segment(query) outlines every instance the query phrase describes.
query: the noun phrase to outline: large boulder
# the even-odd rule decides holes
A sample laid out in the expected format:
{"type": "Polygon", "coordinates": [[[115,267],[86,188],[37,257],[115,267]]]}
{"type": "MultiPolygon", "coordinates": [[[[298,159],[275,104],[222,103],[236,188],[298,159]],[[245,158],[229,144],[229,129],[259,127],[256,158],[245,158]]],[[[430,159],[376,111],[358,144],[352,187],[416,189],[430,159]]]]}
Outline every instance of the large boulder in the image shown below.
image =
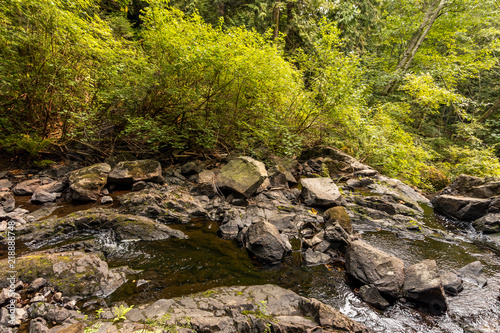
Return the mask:
{"type": "MultiPolygon", "coordinates": [[[[59,291],[68,296],[100,296],[105,297],[109,295],[113,292],[127,280],[123,269],[110,269],[105,261],[100,258],[98,254],[94,253],[87,254],[79,251],[73,252],[62,252],[58,253],[38,252],[16,258],[16,264],[17,278],[23,281],[30,282],[42,277],[47,281],[47,285],[55,288],[59,291]]],[[[9,263],[6,259],[0,261],[0,287],[8,287],[8,279],[9,263]]]]}
{"type": "Polygon", "coordinates": [[[15,208],[15,200],[13,194],[10,192],[0,192],[0,206],[6,213],[13,211],[15,208]]]}
{"type": "Polygon", "coordinates": [[[280,262],[287,251],[288,247],[278,230],[273,224],[263,221],[259,221],[249,226],[246,233],[246,247],[248,251],[255,255],[259,261],[269,264],[276,264],[280,262]]]}
{"type": "Polygon", "coordinates": [[[405,277],[403,289],[403,294],[405,297],[414,301],[428,305],[431,312],[435,314],[441,314],[446,312],[447,307],[443,287],[440,276],[438,272],[436,262],[433,260],[426,260],[408,267],[405,270],[405,277]]]}
{"type": "Polygon", "coordinates": [[[254,194],[261,185],[267,179],[268,175],[265,166],[262,162],[257,161],[250,157],[242,156],[244,157],[239,157],[229,162],[229,163],[222,167],[218,176],[217,183],[218,187],[223,190],[235,192],[249,198],[254,194]]]}
{"type": "Polygon", "coordinates": [[[85,202],[92,201],[97,201],[101,195],[101,191],[107,183],[108,174],[110,173],[111,167],[105,163],[100,163],[74,171],[69,174],[69,186],[72,200],[85,202]]]}
{"type": "Polygon", "coordinates": [[[337,206],[341,204],[342,196],[337,186],[331,178],[323,177],[325,178],[301,178],[301,184],[302,188],[301,193],[305,204],[309,206],[328,207],[337,206]]]}
{"type": "Polygon", "coordinates": [[[150,160],[138,160],[134,161],[123,161],[118,163],[114,169],[109,173],[108,180],[109,183],[114,183],[125,186],[130,186],[134,183],[139,181],[152,182],[161,184],[165,181],[162,176],[162,170],[161,165],[158,161],[150,160]]]}
{"type": "Polygon", "coordinates": [[[474,221],[473,220],[473,225],[476,230],[482,231],[486,233],[496,233],[500,232],[500,213],[490,213],[474,221]]]}
{"type": "Polygon", "coordinates": [[[361,240],[357,240],[350,242],[347,248],[345,260],[346,272],[356,279],[366,284],[372,284],[380,293],[388,295],[394,298],[399,296],[404,283],[404,262],[398,258],[375,248],[361,240]]]}
{"type": "Polygon", "coordinates": [[[472,221],[484,216],[487,211],[490,204],[490,199],[456,196],[446,194],[440,195],[434,198],[432,202],[437,211],[465,221],[472,221]]]}

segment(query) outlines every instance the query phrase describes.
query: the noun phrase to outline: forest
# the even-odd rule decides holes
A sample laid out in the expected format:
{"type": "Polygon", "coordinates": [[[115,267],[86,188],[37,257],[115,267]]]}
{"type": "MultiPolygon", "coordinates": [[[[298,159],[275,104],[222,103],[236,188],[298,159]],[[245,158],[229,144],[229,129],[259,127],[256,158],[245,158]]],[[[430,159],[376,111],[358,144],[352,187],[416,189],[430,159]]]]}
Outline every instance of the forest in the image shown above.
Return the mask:
{"type": "Polygon", "coordinates": [[[304,148],[319,144],[337,147],[390,176],[402,179],[426,191],[440,190],[462,173],[478,176],[500,176],[500,1],[496,0],[186,0],[3,0],[0,4],[0,149],[7,156],[39,166],[52,163],[52,156],[76,145],[87,145],[105,154],[122,151],[140,153],[172,154],[188,150],[193,152],[234,151],[262,159],[272,156],[294,156],[304,148]]]}

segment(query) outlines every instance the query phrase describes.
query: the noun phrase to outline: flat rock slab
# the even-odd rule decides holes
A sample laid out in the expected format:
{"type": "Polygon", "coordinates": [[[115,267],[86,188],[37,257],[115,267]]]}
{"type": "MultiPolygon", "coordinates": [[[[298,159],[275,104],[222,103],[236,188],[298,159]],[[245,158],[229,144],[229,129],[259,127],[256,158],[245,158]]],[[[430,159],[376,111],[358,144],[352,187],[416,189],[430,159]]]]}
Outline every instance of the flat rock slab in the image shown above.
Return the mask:
{"type": "Polygon", "coordinates": [[[402,260],[382,251],[377,249],[361,240],[355,240],[348,245],[345,260],[346,272],[358,280],[366,284],[372,284],[380,293],[389,295],[394,298],[399,296],[404,283],[404,264],[402,260]]]}
{"type": "Polygon", "coordinates": [[[239,157],[231,161],[221,168],[217,181],[217,186],[223,190],[236,192],[248,198],[252,196],[268,177],[267,171],[263,163],[250,157],[244,156],[243,157],[239,157]]]}
{"type": "Polygon", "coordinates": [[[444,194],[435,197],[432,202],[436,210],[443,213],[464,221],[473,221],[483,216],[487,213],[491,200],[489,199],[458,196],[444,194]]]}
{"type": "Polygon", "coordinates": [[[109,173],[108,180],[109,183],[115,183],[121,185],[131,186],[133,183],[141,181],[163,184],[164,180],[162,176],[162,170],[160,162],[152,160],[137,160],[135,161],[123,161],[118,163],[114,169],[109,173]]]}
{"type": "Polygon", "coordinates": [[[302,188],[301,193],[304,203],[308,206],[328,207],[337,206],[341,204],[342,196],[337,186],[331,178],[323,177],[321,178],[301,178],[301,184],[302,188]]]}
{"type": "Polygon", "coordinates": [[[198,332],[263,332],[267,331],[276,332],[306,332],[318,330],[325,333],[342,332],[369,332],[366,328],[350,319],[332,307],[313,299],[304,298],[289,290],[273,285],[260,285],[247,287],[225,287],[209,290],[205,292],[174,299],[161,299],[151,304],[135,307],[125,315],[130,322],[121,326],[120,333],[134,332],[140,324],[147,321],[154,324],[149,325],[152,329],[156,328],[154,323],[160,327],[174,328],[179,332],[190,332],[194,330],[198,332]]]}

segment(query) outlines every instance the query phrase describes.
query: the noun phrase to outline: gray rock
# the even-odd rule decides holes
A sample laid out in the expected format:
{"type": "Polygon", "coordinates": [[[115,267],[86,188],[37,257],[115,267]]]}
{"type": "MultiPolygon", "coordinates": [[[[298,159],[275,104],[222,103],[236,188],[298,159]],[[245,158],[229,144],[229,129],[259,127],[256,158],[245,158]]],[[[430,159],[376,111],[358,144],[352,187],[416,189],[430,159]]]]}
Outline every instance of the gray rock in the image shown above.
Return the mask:
{"type": "Polygon", "coordinates": [[[387,300],[383,298],[377,288],[376,288],[372,285],[363,285],[359,290],[359,294],[362,299],[369,304],[377,308],[382,309],[388,307],[390,304],[387,300]]]}
{"type": "Polygon", "coordinates": [[[233,191],[249,198],[254,194],[268,176],[265,166],[262,162],[254,160],[250,157],[243,156],[233,160],[221,168],[217,181],[217,186],[223,190],[233,191]]]}
{"type": "Polygon", "coordinates": [[[495,196],[500,195],[500,180],[497,178],[482,178],[463,174],[456,178],[454,182],[444,189],[441,193],[444,194],[448,194],[457,196],[461,196],[479,198],[489,198],[495,196]]]}
{"type": "Polygon", "coordinates": [[[353,277],[365,284],[372,284],[380,292],[395,298],[399,296],[404,283],[404,265],[403,261],[372,246],[360,240],[354,240],[348,245],[345,260],[346,272],[353,277]]]}
{"type": "Polygon", "coordinates": [[[0,207],[7,213],[13,211],[15,208],[15,199],[12,193],[10,192],[0,192],[0,207]]]}
{"type": "Polygon", "coordinates": [[[287,247],[278,230],[275,226],[267,222],[260,221],[252,224],[248,229],[246,235],[246,249],[256,256],[258,260],[264,262],[264,263],[275,264],[279,263],[282,259],[286,251],[287,247]]]}
{"type": "Polygon", "coordinates": [[[30,200],[33,203],[37,204],[41,204],[49,202],[54,202],[59,196],[58,194],[54,193],[50,193],[44,190],[42,185],[35,190],[30,200]]]}
{"type": "Polygon", "coordinates": [[[472,223],[475,229],[487,233],[496,233],[500,232],[500,213],[490,213],[476,220],[472,223]]]}
{"type": "Polygon", "coordinates": [[[333,248],[342,248],[348,245],[351,240],[351,236],[340,226],[338,222],[333,225],[327,226],[324,231],[324,239],[328,241],[329,241],[333,248]]]}
{"type": "Polygon", "coordinates": [[[189,176],[197,173],[201,171],[201,167],[196,163],[191,161],[186,163],[181,167],[180,173],[185,176],[189,176]]]}
{"type": "Polygon", "coordinates": [[[314,245],[314,250],[318,252],[324,253],[325,252],[330,248],[331,244],[331,243],[325,240],[319,243],[315,246],[314,245]]]}
{"type": "Polygon", "coordinates": [[[0,306],[6,305],[11,299],[21,300],[21,296],[17,293],[11,293],[9,288],[3,288],[1,293],[0,294],[0,306]]]}
{"type": "Polygon", "coordinates": [[[236,238],[238,234],[240,229],[239,228],[237,221],[233,220],[221,225],[218,230],[221,237],[221,238],[226,239],[234,239],[236,238]]]}
{"type": "Polygon", "coordinates": [[[216,195],[217,194],[217,190],[215,184],[216,183],[215,178],[215,174],[213,171],[209,170],[204,170],[197,175],[197,184],[198,182],[197,189],[198,193],[212,197],[216,195]]]}
{"type": "Polygon", "coordinates": [[[28,286],[27,291],[29,293],[34,292],[38,290],[44,286],[47,282],[47,280],[43,278],[37,278],[28,286]]]}
{"type": "Polygon", "coordinates": [[[46,320],[41,317],[37,317],[39,318],[32,319],[30,322],[29,329],[28,333],[49,333],[50,329],[48,328],[46,320]]]}
{"type": "Polygon", "coordinates": [[[39,179],[33,179],[31,180],[27,180],[17,184],[13,189],[12,192],[16,195],[20,196],[31,195],[34,193],[35,189],[41,185],[41,180],[39,179]]]}
{"type": "Polygon", "coordinates": [[[85,202],[90,201],[97,201],[101,194],[101,191],[107,183],[108,175],[111,169],[109,165],[105,163],[98,164],[95,164],[91,166],[74,171],[69,174],[69,186],[72,200],[85,202]]]}
{"type": "Polygon", "coordinates": [[[434,314],[441,314],[446,312],[447,306],[443,288],[440,276],[438,272],[436,262],[433,260],[425,260],[421,262],[406,268],[405,271],[405,277],[403,289],[403,296],[417,302],[423,303],[429,306],[429,310],[434,314]]]}
{"type": "Polygon", "coordinates": [[[464,221],[472,221],[480,218],[486,214],[491,200],[487,199],[468,197],[456,196],[444,194],[445,195],[439,195],[434,198],[432,202],[436,211],[443,213],[464,221]]]}
{"type": "Polygon", "coordinates": [[[312,266],[326,264],[330,262],[331,261],[331,257],[327,254],[320,252],[314,251],[313,249],[309,248],[303,254],[303,259],[305,264],[309,266],[312,266]]]}
{"type": "Polygon", "coordinates": [[[301,193],[305,204],[309,206],[328,207],[337,206],[341,204],[342,196],[337,186],[331,178],[302,178],[301,181],[302,191],[301,193]]]}
{"type": "Polygon", "coordinates": [[[132,186],[132,191],[140,191],[146,188],[147,187],[147,183],[143,181],[141,181],[134,183],[132,186]]]}
{"type": "Polygon", "coordinates": [[[105,196],[101,198],[101,204],[112,204],[113,202],[113,198],[110,196],[105,196]]]}
{"type": "Polygon", "coordinates": [[[11,188],[13,184],[7,179],[0,179],[0,191],[4,190],[8,190],[7,191],[11,188]]]}
{"type": "Polygon", "coordinates": [[[458,276],[465,280],[476,284],[480,287],[484,287],[487,283],[487,279],[483,271],[483,264],[479,261],[475,261],[463,267],[457,271],[458,276]]]}
{"type": "Polygon", "coordinates": [[[452,272],[448,272],[441,275],[441,279],[443,286],[444,290],[447,294],[455,296],[463,290],[463,282],[461,278],[456,274],[452,272]]]}
{"type": "Polygon", "coordinates": [[[136,161],[127,161],[119,162],[113,170],[109,173],[108,182],[126,186],[131,186],[135,182],[142,181],[162,184],[164,182],[161,165],[158,161],[150,160],[138,160],[136,161]]]}

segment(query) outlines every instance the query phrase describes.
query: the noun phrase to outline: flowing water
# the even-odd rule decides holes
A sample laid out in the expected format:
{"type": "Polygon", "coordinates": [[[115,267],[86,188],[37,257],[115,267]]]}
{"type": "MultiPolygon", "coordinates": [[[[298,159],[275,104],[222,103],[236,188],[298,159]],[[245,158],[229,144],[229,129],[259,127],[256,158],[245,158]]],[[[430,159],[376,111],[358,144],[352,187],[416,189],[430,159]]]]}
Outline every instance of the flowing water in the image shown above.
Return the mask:
{"type": "MultiPolygon", "coordinates": [[[[424,259],[435,259],[441,272],[451,271],[477,260],[482,260],[489,283],[484,289],[467,283],[464,291],[456,297],[448,297],[449,311],[444,316],[431,316],[424,310],[397,303],[384,311],[375,310],[361,301],[354,291],[354,287],[347,279],[341,264],[324,266],[308,267],[301,266],[299,240],[292,240],[294,250],[281,265],[274,267],[265,267],[252,260],[244,249],[239,248],[235,242],[221,239],[217,235],[218,223],[205,220],[194,220],[184,225],[171,225],[182,231],[190,238],[186,240],[171,239],[162,241],[114,243],[101,234],[101,241],[106,244],[106,256],[111,267],[126,265],[140,272],[130,276],[129,280],[106,300],[108,304],[124,300],[129,305],[151,302],[160,299],[186,295],[195,292],[207,291],[218,286],[250,285],[272,283],[292,290],[303,296],[316,298],[339,309],[348,316],[379,332],[500,332],[500,304],[498,300],[500,280],[500,258],[489,251],[477,247],[473,241],[477,235],[466,229],[458,229],[447,221],[434,215],[431,208],[426,207],[425,224],[430,228],[445,230],[455,229],[456,241],[425,238],[421,240],[409,240],[384,231],[365,232],[362,239],[382,250],[401,258],[408,266],[424,259]]],[[[66,205],[56,209],[53,214],[61,216],[76,210],[91,208],[86,206],[72,206],[66,205]]],[[[25,208],[29,209],[28,204],[24,203],[25,208]]]]}

